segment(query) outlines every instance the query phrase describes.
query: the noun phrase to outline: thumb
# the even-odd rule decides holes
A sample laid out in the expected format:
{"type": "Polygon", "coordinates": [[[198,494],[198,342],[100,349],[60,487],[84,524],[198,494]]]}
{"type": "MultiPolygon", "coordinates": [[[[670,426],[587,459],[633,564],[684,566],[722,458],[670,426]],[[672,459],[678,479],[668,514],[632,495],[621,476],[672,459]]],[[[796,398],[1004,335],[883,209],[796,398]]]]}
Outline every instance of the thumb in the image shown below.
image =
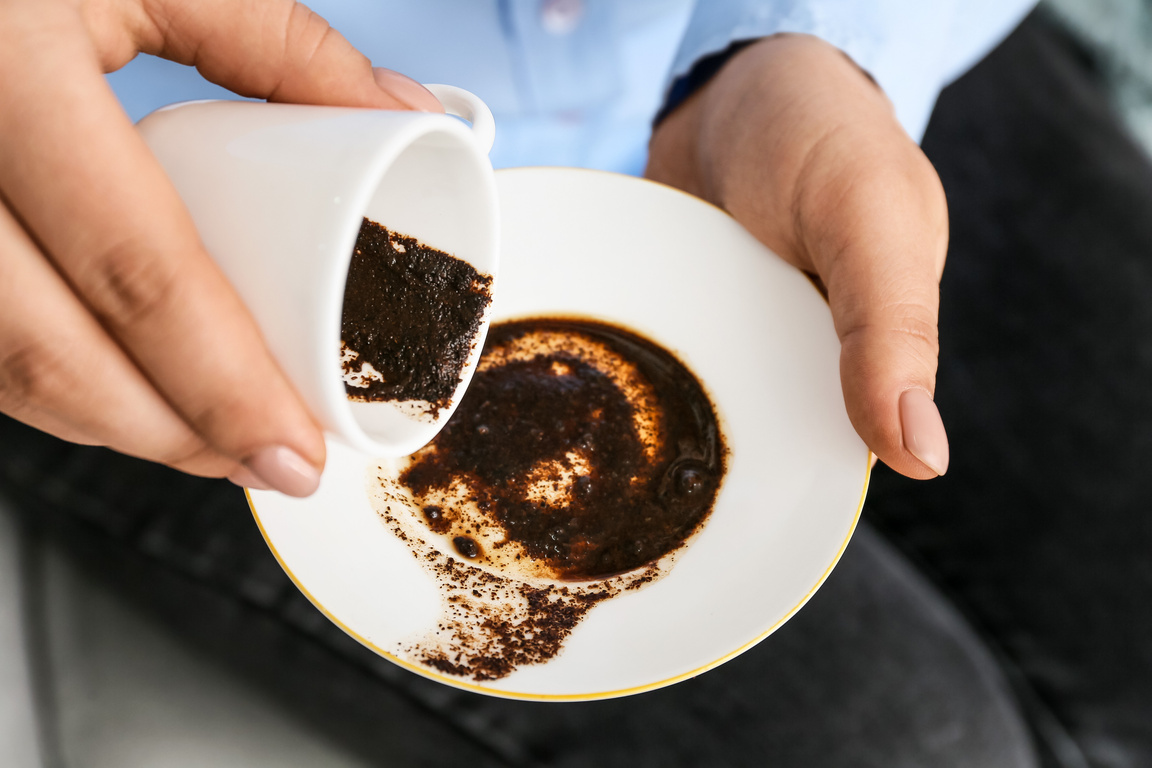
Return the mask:
{"type": "Polygon", "coordinates": [[[192,4],[178,0],[154,0],[135,26],[136,46],[142,51],[196,67],[206,79],[242,95],[272,101],[391,109],[409,109],[443,112],[440,102],[418,82],[390,70],[372,68],[370,61],[322,18],[302,4],[288,0],[204,0],[192,4]]]}
{"type": "Polygon", "coordinates": [[[854,427],[880,460],[900,473],[920,480],[944,474],[949,466],[949,447],[946,433],[933,397],[939,350],[938,335],[939,283],[947,242],[947,211],[940,183],[926,160],[914,159],[908,172],[873,172],[861,178],[869,179],[837,194],[839,205],[823,225],[812,255],[827,286],[829,302],[842,347],[840,369],[847,410],[854,427]]]}
{"type": "Polygon", "coordinates": [[[889,101],[868,77],[837,49],[811,36],[785,35],[766,38],[735,55],[707,86],[682,104],[655,129],[648,174],[716,201],[770,248],[801,269],[817,275],[825,286],[841,347],[841,374],[847,412],[857,432],[880,459],[904,475],[924,479],[943,474],[948,468],[948,440],[933,399],[938,353],[938,286],[947,246],[947,205],[936,171],[896,120],[889,101]]]}

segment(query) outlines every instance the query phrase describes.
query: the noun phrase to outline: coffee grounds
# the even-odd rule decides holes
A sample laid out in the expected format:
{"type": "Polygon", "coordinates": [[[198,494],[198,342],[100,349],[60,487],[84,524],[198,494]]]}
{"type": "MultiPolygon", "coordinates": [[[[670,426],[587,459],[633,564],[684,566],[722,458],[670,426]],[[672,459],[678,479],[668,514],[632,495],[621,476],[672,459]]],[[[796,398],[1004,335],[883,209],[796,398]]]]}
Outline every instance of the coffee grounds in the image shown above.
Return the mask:
{"type": "MultiPolygon", "coordinates": [[[[454,487],[467,489],[459,509],[444,508],[443,519],[470,520],[465,508],[480,512],[475,528],[456,531],[457,550],[471,560],[480,556],[480,548],[461,550],[459,536],[493,528],[527,557],[545,565],[554,579],[577,580],[601,578],[639,568],[680,547],[701,525],[713,506],[725,469],[725,452],[714,408],[697,379],[669,352],[625,329],[599,322],[561,319],[536,319],[498,324],[490,329],[482,362],[454,416],[430,446],[414,455],[400,478],[418,500],[436,496],[442,507],[454,487]]],[[[429,526],[442,532],[447,525],[439,521],[429,526]]]]}
{"type": "Polygon", "coordinates": [[[416,239],[392,232],[377,223],[364,218],[357,240],[346,280],[342,319],[342,362],[348,399],[363,401],[424,401],[433,417],[451,402],[491,299],[492,276],[481,274],[465,261],[419,243],[416,239]]]}
{"type": "Polygon", "coordinates": [[[655,582],[671,570],[675,557],[710,514],[726,467],[726,452],[713,406],[696,378],[669,352],[627,330],[599,322],[545,318],[501,324],[491,327],[478,370],[455,415],[434,442],[398,466],[384,462],[370,475],[369,498],[385,523],[434,577],[442,597],[441,619],[426,635],[398,644],[394,652],[426,667],[481,682],[503,678],[521,666],[545,663],[556,656],[579,623],[596,604],[655,582]]]}
{"type": "MultiPolygon", "coordinates": [[[[569,635],[593,607],[624,592],[642,588],[663,576],[661,568],[655,565],[610,578],[579,584],[557,584],[534,580],[528,581],[478,568],[446,552],[425,537],[424,531],[412,529],[409,504],[391,481],[384,479],[385,468],[377,467],[379,483],[370,486],[370,496],[378,512],[395,535],[408,545],[414,557],[434,575],[442,596],[442,615],[433,629],[422,638],[400,643],[392,650],[401,656],[440,672],[484,682],[503,678],[522,666],[545,663],[560,653],[569,635]]],[[[425,507],[425,519],[438,516],[436,512],[430,515],[425,507]]]]}
{"type": "Polygon", "coordinates": [[[435,577],[442,596],[442,617],[431,633],[396,647],[398,654],[443,673],[485,681],[502,678],[521,666],[544,663],[558,654],[573,630],[596,604],[658,580],[672,568],[673,559],[711,512],[725,470],[726,452],[714,408],[697,379],[669,352],[625,329],[595,321],[543,318],[501,324],[491,327],[478,370],[456,413],[433,443],[393,470],[380,464],[368,489],[374,506],[391,530],[435,577]]]}

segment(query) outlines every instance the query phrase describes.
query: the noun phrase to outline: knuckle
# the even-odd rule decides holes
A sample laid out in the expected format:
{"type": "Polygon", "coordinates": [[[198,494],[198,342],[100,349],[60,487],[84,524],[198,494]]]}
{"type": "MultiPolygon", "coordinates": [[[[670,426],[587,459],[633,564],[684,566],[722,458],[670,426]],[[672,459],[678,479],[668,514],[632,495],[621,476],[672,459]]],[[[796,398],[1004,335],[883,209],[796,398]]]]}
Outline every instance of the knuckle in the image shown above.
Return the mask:
{"type": "Polygon", "coordinates": [[[932,371],[936,370],[939,353],[938,335],[934,327],[915,325],[905,325],[891,330],[897,344],[901,342],[906,355],[917,361],[919,367],[932,371]]]}
{"type": "Polygon", "coordinates": [[[296,59],[295,66],[302,69],[307,68],[336,32],[322,17],[301,3],[296,3],[289,16],[285,39],[289,46],[287,50],[296,59]]]}
{"type": "Polygon", "coordinates": [[[92,266],[80,278],[82,292],[95,313],[103,320],[119,328],[139,326],[171,306],[173,297],[178,287],[178,278],[173,268],[162,258],[150,256],[134,242],[126,241],[107,250],[92,262],[92,266]]]}
{"type": "Polygon", "coordinates": [[[888,321],[881,327],[884,332],[935,348],[938,344],[938,326],[936,320],[935,313],[918,303],[906,303],[888,306],[886,315],[888,321]]]}
{"type": "Polygon", "coordinates": [[[23,407],[54,402],[68,395],[79,384],[72,373],[67,354],[52,345],[44,345],[34,339],[10,346],[0,353],[0,397],[14,405],[23,407]]]}
{"type": "Polygon", "coordinates": [[[231,397],[210,398],[202,407],[188,414],[188,422],[196,432],[210,443],[216,446],[216,450],[230,454],[239,450],[235,443],[244,441],[249,431],[243,427],[252,423],[254,407],[252,403],[231,397]]]}
{"type": "Polygon", "coordinates": [[[891,348],[898,348],[924,362],[934,361],[939,353],[939,333],[934,314],[920,304],[888,306],[883,317],[861,321],[845,329],[842,335],[842,345],[850,347],[871,347],[881,345],[891,348]]]}
{"type": "Polygon", "coordinates": [[[293,88],[295,74],[306,71],[326,47],[331,44],[332,39],[341,37],[328,23],[325,19],[302,3],[295,2],[284,19],[280,55],[283,66],[279,70],[279,76],[267,91],[269,101],[291,100],[292,94],[286,92],[293,88]]]}
{"type": "Polygon", "coordinates": [[[192,434],[183,440],[166,448],[155,460],[160,463],[188,473],[203,476],[224,476],[235,469],[235,461],[222,456],[197,435],[192,434]]]}

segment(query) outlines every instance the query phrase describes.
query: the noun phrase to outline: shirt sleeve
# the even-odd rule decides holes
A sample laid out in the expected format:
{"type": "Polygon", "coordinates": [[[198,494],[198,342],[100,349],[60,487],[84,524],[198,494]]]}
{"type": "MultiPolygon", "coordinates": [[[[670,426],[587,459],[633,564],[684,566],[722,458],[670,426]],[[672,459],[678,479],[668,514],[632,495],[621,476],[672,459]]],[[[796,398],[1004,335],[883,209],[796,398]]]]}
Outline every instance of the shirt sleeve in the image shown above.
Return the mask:
{"type": "Polygon", "coordinates": [[[706,80],[694,68],[705,61],[705,76],[719,68],[716,63],[739,48],[739,43],[779,33],[812,34],[839,48],[872,76],[894,104],[896,115],[908,134],[918,141],[922,136],[941,88],[972,66],[1016,26],[1035,4],[1035,0],[698,0],[671,71],[669,94],[671,100],[682,99],[687,91],[706,80]]]}

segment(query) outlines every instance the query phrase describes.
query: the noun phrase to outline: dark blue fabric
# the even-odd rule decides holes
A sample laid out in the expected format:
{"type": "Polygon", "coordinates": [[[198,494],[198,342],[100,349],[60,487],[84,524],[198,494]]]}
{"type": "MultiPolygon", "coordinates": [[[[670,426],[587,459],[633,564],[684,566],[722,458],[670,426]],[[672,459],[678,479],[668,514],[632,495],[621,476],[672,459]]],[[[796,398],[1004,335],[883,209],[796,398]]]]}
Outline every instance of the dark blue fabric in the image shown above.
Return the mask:
{"type": "Polygon", "coordinates": [[[696,62],[686,75],[677,78],[672,82],[664,104],[654,119],[654,124],[658,124],[693,94],[711,80],[735,54],[757,41],[753,40],[744,40],[734,42],[721,52],[707,56],[696,62]]]}

